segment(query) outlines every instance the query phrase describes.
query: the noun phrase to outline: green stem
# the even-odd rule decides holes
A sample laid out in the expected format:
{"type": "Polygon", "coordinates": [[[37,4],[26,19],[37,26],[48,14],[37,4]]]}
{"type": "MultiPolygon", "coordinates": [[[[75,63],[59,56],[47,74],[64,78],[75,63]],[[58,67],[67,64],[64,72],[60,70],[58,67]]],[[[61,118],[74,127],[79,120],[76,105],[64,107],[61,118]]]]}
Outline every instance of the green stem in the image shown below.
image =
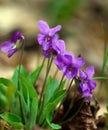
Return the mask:
{"type": "Polygon", "coordinates": [[[62,77],[60,81],[59,85],[57,89],[58,91],[60,89],[62,82],[65,76],[63,74],[62,77]]]}
{"type": "MultiPolygon", "coordinates": [[[[60,108],[64,102],[69,92],[71,86],[73,82],[73,79],[72,79],[69,86],[66,94],[63,100],[59,105],[54,115],[54,119],[56,117],[58,113],[60,108]]],[[[62,78],[63,80],[63,77],[62,78]]],[[[61,81],[62,81],[62,80],[61,79],[61,81]]]]}
{"type": "Polygon", "coordinates": [[[95,78],[91,78],[94,80],[108,80],[108,77],[93,77],[95,78]]]}
{"type": "MultiPolygon", "coordinates": [[[[19,61],[18,75],[18,83],[17,84],[19,93],[21,91],[20,84],[20,73],[22,60],[23,59],[22,56],[23,58],[24,45],[25,44],[23,44],[20,56],[19,61]]],[[[19,94],[19,100],[20,108],[21,116],[23,123],[24,125],[25,123],[25,119],[23,109],[21,97],[19,94]]]]}
{"type": "Polygon", "coordinates": [[[42,100],[42,99],[45,88],[46,82],[48,76],[49,70],[49,68],[50,64],[49,66],[50,62],[50,58],[49,58],[47,63],[47,67],[46,72],[45,79],[42,86],[42,90],[40,95],[40,99],[39,106],[39,108],[42,100]]]}
{"type": "MultiPolygon", "coordinates": [[[[104,48],[103,61],[101,73],[102,78],[105,74],[105,71],[108,59],[107,61],[108,57],[107,50],[107,43],[105,33],[104,24],[102,22],[101,27],[102,36],[104,41],[104,48]]],[[[97,97],[98,99],[101,91],[101,90],[103,82],[103,80],[101,80],[100,83],[99,88],[97,93],[97,97]]]]}
{"type": "Polygon", "coordinates": [[[70,83],[67,91],[67,96],[69,94],[70,90],[71,87],[74,79],[73,77],[70,83]]]}
{"type": "MultiPolygon", "coordinates": [[[[69,104],[69,108],[62,119],[63,121],[65,118],[69,113],[72,108],[74,103],[74,99],[72,99],[72,101],[70,105],[69,104]]],[[[67,91],[67,93],[65,97],[63,103],[66,99],[66,98],[70,91],[70,89],[72,85],[74,79],[74,77],[71,81],[67,91]]],[[[74,97],[76,93],[76,92],[75,90],[74,97]]]]}
{"type": "MultiPolygon", "coordinates": [[[[41,69],[39,71],[37,78],[37,80],[39,76],[44,65],[45,61],[45,57],[44,57],[41,64],[41,69]]],[[[36,84],[35,82],[34,86],[36,84]]]]}
{"type": "Polygon", "coordinates": [[[58,71],[58,68],[57,68],[54,74],[53,79],[55,79],[57,75],[58,71]]]}
{"type": "Polygon", "coordinates": [[[39,107],[40,109],[38,117],[39,115],[38,120],[39,121],[40,120],[42,111],[43,110],[44,102],[44,93],[46,88],[46,84],[49,72],[50,72],[51,65],[53,60],[53,55],[50,60],[50,57],[48,60],[46,73],[44,82],[42,88],[41,95],[40,96],[39,107]]]}

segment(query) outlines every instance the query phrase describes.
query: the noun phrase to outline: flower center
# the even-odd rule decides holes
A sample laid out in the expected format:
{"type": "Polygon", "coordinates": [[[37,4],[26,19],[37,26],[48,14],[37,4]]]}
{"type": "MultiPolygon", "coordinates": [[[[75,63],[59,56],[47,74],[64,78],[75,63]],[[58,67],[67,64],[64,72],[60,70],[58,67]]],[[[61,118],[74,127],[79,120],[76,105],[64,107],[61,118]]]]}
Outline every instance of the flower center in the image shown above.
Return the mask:
{"type": "Polygon", "coordinates": [[[86,76],[85,80],[84,78],[84,83],[88,83],[88,76],[85,72],[86,76]]]}
{"type": "Polygon", "coordinates": [[[70,72],[74,69],[72,67],[71,65],[68,69],[70,72]]]}
{"type": "Polygon", "coordinates": [[[47,50],[46,51],[47,54],[52,53],[52,48],[51,48],[47,50]]]}
{"type": "Polygon", "coordinates": [[[84,79],[84,83],[87,83],[89,81],[86,79],[84,79]]]}
{"type": "Polygon", "coordinates": [[[47,41],[50,41],[51,39],[50,35],[49,37],[48,35],[46,38],[47,41]]]}

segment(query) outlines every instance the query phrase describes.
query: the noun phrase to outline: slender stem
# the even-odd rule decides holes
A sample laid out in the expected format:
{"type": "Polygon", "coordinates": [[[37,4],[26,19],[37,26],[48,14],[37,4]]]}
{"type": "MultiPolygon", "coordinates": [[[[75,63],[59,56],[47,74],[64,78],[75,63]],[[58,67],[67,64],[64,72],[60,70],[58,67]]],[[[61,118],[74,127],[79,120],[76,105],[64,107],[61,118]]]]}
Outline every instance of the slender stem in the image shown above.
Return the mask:
{"type": "MultiPolygon", "coordinates": [[[[70,91],[70,89],[72,85],[74,79],[74,77],[71,81],[67,90],[67,92],[63,100],[58,107],[56,112],[54,116],[54,119],[56,117],[59,110],[61,106],[64,102],[66,99],[66,98],[70,91]]],[[[64,114],[64,116],[65,116],[65,115],[64,114]]],[[[64,118],[64,117],[63,116],[63,118],[64,118]]],[[[62,120],[63,120],[63,119],[62,118],[62,120]]]]}
{"type": "Polygon", "coordinates": [[[48,60],[46,72],[45,79],[42,86],[42,90],[40,96],[39,106],[39,108],[42,100],[43,93],[45,88],[45,84],[47,79],[48,70],[49,58],[48,60]]]}
{"type": "Polygon", "coordinates": [[[42,90],[40,95],[40,99],[39,106],[39,108],[42,100],[42,99],[45,88],[46,81],[48,76],[49,71],[48,67],[49,69],[50,58],[49,58],[47,63],[47,67],[46,72],[45,79],[43,83],[42,90]]]}
{"type": "Polygon", "coordinates": [[[96,80],[108,80],[108,77],[94,77],[91,79],[96,80]]]}
{"type": "Polygon", "coordinates": [[[60,81],[59,85],[57,89],[58,91],[60,89],[62,82],[64,78],[64,75],[62,75],[62,77],[60,81]]]}
{"type": "MultiPolygon", "coordinates": [[[[41,69],[39,71],[37,78],[37,80],[39,76],[44,65],[45,61],[45,57],[44,57],[41,64],[41,69]]],[[[36,84],[36,83],[35,82],[35,84],[36,84]]]]}
{"type": "Polygon", "coordinates": [[[57,68],[54,74],[53,79],[55,79],[57,75],[58,71],[58,68],[57,68]]]}
{"type": "MultiPolygon", "coordinates": [[[[101,27],[102,36],[104,41],[104,48],[103,61],[101,72],[101,74],[102,78],[105,74],[105,71],[108,59],[107,61],[108,58],[107,51],[108,48],[107,47],[106,35],[105,34],[104,24],[102,22],[101,27]]],[[[99,98],[99,97],[103,83],[103,79],[102,81],[101,79],[99,87],[97,94],[97,98],[99,98]]]]}
{"type": "Polygon", "coordinates": [[[67,96],[69,94],[70,90],[71,87],[74,80],[74,79],[73,77],[70,83],[67,91],[67,96]]]}
{"type": "MultiPolygon", "coordinates": [[[[62,122],[64,120],[69,113],[72,108],[74,104],[74,99],[76,98],[73,98],[71,102],[67,111],[62,119],[62,122]]],[[[69,91],[74,78],[71,80],[71,82],[68,89],[68,93],[71,91],[69,91]]],[[[73,97],[77,96],[76,95],[77,89],[76,90],[77,85],[76,83],[75,90],[73,97]]]]}
{"type": "Polygon", "coordinates": [[[40,97],[39,106],[40,110],[39,113],[38,122],[40,119],[43,108],[44,102],[44,94],[46,88],[46,84],[49,72],[50,72],[51,65],[53,60],[53,55],[50,60],[50,57],[48,60],[46,73],[45,78],[42,89],[40,97]],[[43,103],[42,101],[43,100],[43,103]],[[43,98],[43,99],[42,99],[42,98],[43,98]]]}
{"type": "MultiPolygon", "coordinates": [[[[69,81],[68,79],[66,87],[67,86],[70,86],[70,79],[69,81]]],[[[73,80],[72,78],[71,82],[73,80]]],[[[70,87],[67,88],[69,89],[70,87]]]]}
{"type": "MultiPolygon", "coordinates": [[[[20,75],[21,65],[23,57],[24,45],[24,43],[21,50],[20,59],[19,57],[19,62],[18,75],[18,83],[17,84],[19,92],[21,91],[20,84],[20,75]]],[[[22,103],[21,96],[19,94],[19,98],[20,110],[23,123],[25,124],[25,120],[24,115],[22,103]]]]}

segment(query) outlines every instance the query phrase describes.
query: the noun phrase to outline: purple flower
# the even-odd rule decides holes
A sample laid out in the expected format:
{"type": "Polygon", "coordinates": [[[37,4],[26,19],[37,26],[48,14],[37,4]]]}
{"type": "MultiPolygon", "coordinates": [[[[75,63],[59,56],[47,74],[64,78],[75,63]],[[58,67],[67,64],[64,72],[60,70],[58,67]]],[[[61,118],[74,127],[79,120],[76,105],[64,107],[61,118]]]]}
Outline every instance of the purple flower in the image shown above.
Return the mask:
{"type": "Polygon", "coordinates": [[[40,34],[37,35],[37,39],[40,45],[42,45],[44,51],[45,49],[45,51],[52,47],[53,40],[54,41],[58,39],[58,35],[56,33],[61,30],[61,25],[59,25],[53,28],[49,28],[48,24],[44,21],[40,20],[38,23],[39,31],[40,29],[40,34]]]}
{"type": "Polygon", "coordinates": [[[10,41],[3,42],[0,47],[1,51],[7,53],[8,53],[8,57],[10,57],[21,48],[23,43],[24,43],[24,37],[21,32],[17,32],[11,37],[10,41]]]}
{"type": "Polygon", "coordinates": [[[64,75],[69,79],[70,79],[77,76],[79,68],[81,68],[84,64],[85,63],[84,59],[80,57],[81,58],[75,58],[73,54],[71,53],[64,52],[63,54],[58,54],[54,60],[54,61],[57,66],[59,70],[62,70],[64,75]]]}
{"type": "Polygon", "coordinates": [[[51,47],[47,50],[42,50],[44,56],[47,58],[51,57],[53,55],[57,55],[65,52],[65,42],[62,40],[56,40],[58,41],[53,41],[53,43],[51,47]]]}
{"type": "Polygon", "coordinates": [[[95,89],[96,85],[96,82],[92,80],[92,79],[94,75],[94,71],[95,73],[94,68],[93,66],[90,66],[86,68],[85,72],[84,73],[81,69],[79,73],[80,75],[81,80],[80,87],[81,88],[79,88],[81,92],[84,96],[85,97],[85,101],[88,102],[92,99],[92,90],[95,89]]]}
{"type": "Polygon", "coordinates": [[[65,52],[65,42],[62,40],[59,40],[55,41],[52,45],[52,47],[54,51],[56,54],[56,55],[61,54],[65,52]]]}
{"type": "Polygon", "coordinates": [[[50,48],[47,50],[42,50],[42,55],[43,53],[44,57],[49,58],[53,55],[53,50],[54,49],[50,48]]]}

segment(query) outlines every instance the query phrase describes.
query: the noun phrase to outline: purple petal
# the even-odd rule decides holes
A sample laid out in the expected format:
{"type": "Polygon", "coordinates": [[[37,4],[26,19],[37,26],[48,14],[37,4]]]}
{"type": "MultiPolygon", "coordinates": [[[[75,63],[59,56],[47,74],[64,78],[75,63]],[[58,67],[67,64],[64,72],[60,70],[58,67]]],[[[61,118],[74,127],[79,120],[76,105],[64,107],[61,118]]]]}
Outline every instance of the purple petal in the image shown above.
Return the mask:
{"type": "Polygon", "coordinates": [[[84,58],[80,57],[81,58],[76,58],[73,62],[73,66],[77,68],[79,68],[84,67],[82,66],[86,63],[85,62],[84,58]]]}
{"type": "Polygon", "coordinates": [[[90,80],[89,79],[88,84],[91,90],[96,88],[96,82],[92,80],[90,80]]]}
{"type": "Polygon", "coordinates": [[[68,64],[72,64],[72,62],[74,59],[74,55],[72,53],[68,52],[64,52],[64,60],[65,64],[70,65],[68,64]]]}
{"type": "Polygon", "coordinates": [[[8,57],[10,57],[17,51],[16,47],[15,49],[12,49],[8,51],[8,57]]]}
{"type": "Polygon", "coordinates": [[[88,85],[89,84],[85,83],[81,82],[80,87],[81,88],[79,88],[85,99],[85,102],[89,102],[92,98],[92,95],[91,90],[88,85]]]}
{"type": "Polygon", "coordinates": [[[52,48],[51,43],[49,40],[48,42],[46,41],[44,42],[43,42],[42,46],[44,51],[46,51],[52,48]]]}
{"type": "Polygon", "coordinates": [[[62,40],[58,40],[58,41],[53,44],[52,43],[52,48],[59,54],[64,52],[65,50],[65,42],[62,40]]]}
{"type": "Polygon", "coordinates": [[[92,66],[90,66],[86,68],[86,72],[88,76],[88,78],[92,78],[93,77],[95,72],[94,71],[94,67],[92,66]]]}
{"type": "Polygon", "coordinates": [[[74,77],[77,75],[78,69],[74,68],[70,71],[68,67],[66,65],[63,69],[63,72],[65,76],[69,79],[73,78],[74,77]]]}
{"type": "Polygon", "coordinates": [[[49,32],[49,28],[48,24],[44,21],[40,20],[39,22],[38,20],[38,25],[39,29],[42,34],[47,35],[49,32]]]}
{"type": "Polygon", "coordinates": [[[86,79],[87,77],[86,73],[81,70],[79,70],[79,73],[82,80],[86,79]]]}
{"type": "Polygon", "coordinates": [[[70,79],[75,76],[70,72],[64,69],[64,75],[69,79],[70,79]]]}
{"type": "Polygon", "coordinates": [[[51,36],[49,37],[51,37],[52,45],[56,43],[58,41],[59,37],[59,35],[55,34],[57,35],[51,36]]]}
{"type": "Polygon", "coordinates": [[[84,93],[85,101],[86,102],[90,102],[92,100],[93,96],[89,91],[88,93],[84,93]]]}
{"type": "Polygon", "coordinates": [[[3,42],[1,46],[0,47],[0,48],[2,52],[8,52],[12,47],[12,43],[8,41],[4,42],[3,42]]]}
{"type": "Polygon", "coordinates": [[[15,42],[19,39],[20,39],[24,38],[22,37],[22,33],[21,32],[17,32],[13,34],[11,40],[11,42],[15,42]]]}
{"type": "Polygon", "coordinates": [[[57,66],[59,70],[62,70],[64,66],[63,57],[63,55],[58,55],[54,58],[54,62],[57,66]]]}
{"type": "Polygon", "coordinates": [[[47,51],[43,50],[42,51],[43,55],[47,58],[51,57],[52,55],[52,51],[50,50],[45,50],[47,51]]]}
{"type": "Polygon", "coordinates": [[[89,91],[90,93],[90,87],[89,89],[88,84],[82,82],[80,85],[80,86],[82,93],[87,92],[89,91]]]}
{"type": "Polygon", "coordinates": [[[41,46],[45,40],[45,36],[42,34],[38,34],[37,37],[38,42],[41,46]]]}
{"type": "Polygon", "coordinates": [[[59,25],[55,27],[51,29],[50,28],[49,35],[50,36],[56,35],[55,34],[55,33],[61,30],[62,27],[63,26],[59,25]]]}

